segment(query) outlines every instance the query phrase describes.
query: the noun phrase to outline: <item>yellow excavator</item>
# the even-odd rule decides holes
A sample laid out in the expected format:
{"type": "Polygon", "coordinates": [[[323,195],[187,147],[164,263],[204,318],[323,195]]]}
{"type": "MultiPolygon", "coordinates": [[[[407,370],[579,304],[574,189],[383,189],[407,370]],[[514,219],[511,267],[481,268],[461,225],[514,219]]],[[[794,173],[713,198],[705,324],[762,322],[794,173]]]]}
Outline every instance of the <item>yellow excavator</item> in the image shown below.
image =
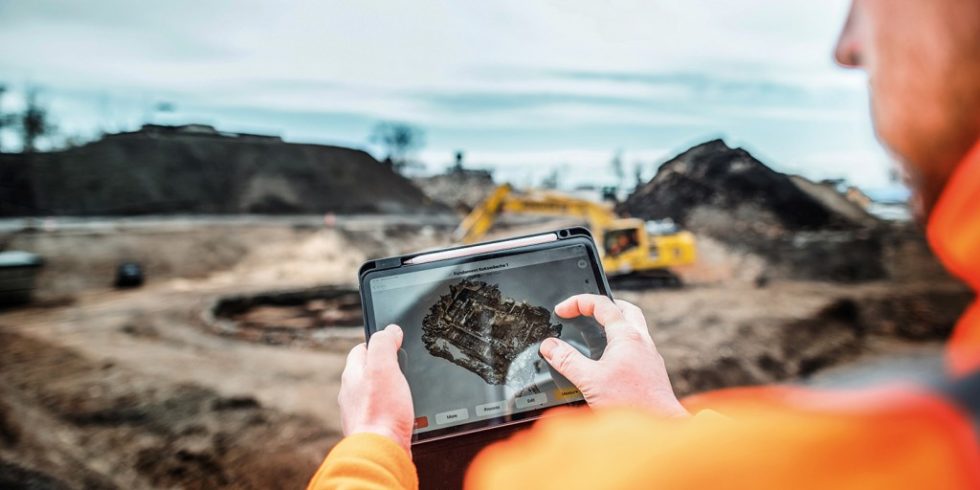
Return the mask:
{"type": "Polygon", "coordinates": [[[602,263],[611,284],[618,289],[638,289],[656,287],[680,287],[682,281],[670,269],[694,263],[696,259],[695,237],[690,232],[678,230],[670,220],[656,221],[617,217],[609,203],[601,203],[549,191],[535,190],[517,193],[507,184],[498,187],[460,223],[453,236],[456,241],[467,244],[476,242],[487,233],[500,214],[532,214],[574,217],[585,221],[592,232],[602,255],[602,263]]]}

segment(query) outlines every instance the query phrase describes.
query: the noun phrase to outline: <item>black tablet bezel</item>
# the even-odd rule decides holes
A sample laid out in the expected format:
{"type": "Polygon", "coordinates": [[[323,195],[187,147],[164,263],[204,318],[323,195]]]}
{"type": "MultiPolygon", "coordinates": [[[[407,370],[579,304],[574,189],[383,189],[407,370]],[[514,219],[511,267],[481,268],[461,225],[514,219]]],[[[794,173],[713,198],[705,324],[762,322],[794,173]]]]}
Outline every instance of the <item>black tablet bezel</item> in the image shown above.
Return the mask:
{"type": "MultiPolygon", "coordinates": [[[[359,275],[360,292],[365,323],[365,335],[368,340],[379,327],[374,325],[373,306],[370,289],[367,285],[370,280],[399,274],[443,267],[569,246],[584,245],[599,293],[612,298],[609,284],[604,272],[595,243],[587,228],[575,227],[550,232],[523,236],[436,251],[424,252],[369,261],[362,265],[359,275]],[[416,264],[409,263],[415,258],[436,252],[457,251],[464,252],[468,249],[494,244],[502,244],[554,234],[555,240],[509,248],[416,264]]],[[[527,423],[537,419],[546,411],[558,407],[553,407],[511,414],[495,418],[476,421],[460,425],[411,435],[413,445],[486,430],[490,430],[515,424],[527,423]]],[[[585,404],[580,400],[562,404],[558,406],[571,406],[585,404]]]]}

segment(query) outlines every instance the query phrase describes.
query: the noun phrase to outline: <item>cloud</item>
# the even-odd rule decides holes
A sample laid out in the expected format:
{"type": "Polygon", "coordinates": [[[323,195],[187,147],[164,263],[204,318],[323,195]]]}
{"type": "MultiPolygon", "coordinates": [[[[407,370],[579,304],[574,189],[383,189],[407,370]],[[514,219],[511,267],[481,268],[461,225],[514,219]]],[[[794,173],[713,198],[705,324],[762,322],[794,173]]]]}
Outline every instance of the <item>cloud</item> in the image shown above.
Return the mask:
{"type": "Polygon", "coordinates": [[[149,117],[159,122],[205,121],[234,130],[261,130],[284,134],[287,138],[363,146],[373,121],[396,118],[425,127],[432,155],[463,147],[505,161],[528,152],[587,155],[589,159],[621,147],[650,151],[696,142],[704,135],[728,135],[767,148],[776,158],[797,161],[825,147],[856,155],[875,151],[867,120],[863,78],[832,66],[830,49],[846,10],[847,0],[650,1],[642,0],[437,1],[360,0],[356,2],[241,0],[147,2],[33,0],[29,2],[0,2],[0,43],[9,47],[0,58],[0,81],[40,83],[65,129],[90,134],[97,128],[130,128],[149,117]],[[176,103],[175,114],[152,114],[151,108],[159,99],[176,103]]]}
{"type": "Polygon", "coordinates": [[[879,188],[884,188],[890,186],[889,171],[894,164],[882,150],[869,149],[864,151],[851,150],[847,151],[831,150],[806,154],[799,158],[794,165],[798,173],[803,173],[814,179],[837,178],[845,176],[852,182],[859,183],[865,186],[879,188]]]}

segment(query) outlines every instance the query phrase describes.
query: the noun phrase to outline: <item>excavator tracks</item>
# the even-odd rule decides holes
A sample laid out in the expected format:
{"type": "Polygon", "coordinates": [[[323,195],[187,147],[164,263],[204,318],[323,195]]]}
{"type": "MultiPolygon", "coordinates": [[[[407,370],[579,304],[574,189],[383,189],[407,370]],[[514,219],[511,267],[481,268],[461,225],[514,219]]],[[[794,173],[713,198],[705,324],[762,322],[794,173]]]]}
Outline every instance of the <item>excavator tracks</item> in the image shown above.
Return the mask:
{"type": "Polygon", "coordinates": [[[635,272],[624,274],[611,275],[607,278],[613,291],[622,290],[641,290],[664,289],[679,289],[683,287],[683,282],[677,275],[670,271],[665,269],[654,270],[639,272],[635,272]]]}

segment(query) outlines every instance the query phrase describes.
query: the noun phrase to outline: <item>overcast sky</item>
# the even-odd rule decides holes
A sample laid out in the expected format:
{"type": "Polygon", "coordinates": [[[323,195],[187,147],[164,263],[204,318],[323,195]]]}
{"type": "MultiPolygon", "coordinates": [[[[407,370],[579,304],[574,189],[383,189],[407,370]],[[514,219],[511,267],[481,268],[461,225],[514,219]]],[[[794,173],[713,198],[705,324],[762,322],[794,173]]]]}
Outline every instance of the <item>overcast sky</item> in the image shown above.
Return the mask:
{"type": "Polygon", "coordinates": [[[93,137],[100,131],[132,130],[147,120],[160,123],[204,122],[225,130],[279,134],[291,141],[339,144],[368,149],[370,128],[380,120],[405,121],[426,130],[426,146],[417,156],[434,172],[449,164],[456,149],[465,150],[467,164],[494,167],[499,175],[521,184],[532,183],[556,167],[564,168],[566,185],[601,177],[618,150],[630,171],[639,162],[648,178],[657,164],[693,144],[716,136],[746,147],[778,169],[815,178],[845,177],[866,187],[885,186],[889,164],[871,135],[864,75],[835,68],[831,59],[832,44],[846,13],[847,0],[560,0],[469,0],[173,1],[169,2],[0,0],[0,77],[12,90],[3,101],[8,110],[19,106],[25,85],[37,84],[62,133],[93,137]],[[152,108],[160,101],[173,102],[175,113],[155,113],[152,108]]]}

